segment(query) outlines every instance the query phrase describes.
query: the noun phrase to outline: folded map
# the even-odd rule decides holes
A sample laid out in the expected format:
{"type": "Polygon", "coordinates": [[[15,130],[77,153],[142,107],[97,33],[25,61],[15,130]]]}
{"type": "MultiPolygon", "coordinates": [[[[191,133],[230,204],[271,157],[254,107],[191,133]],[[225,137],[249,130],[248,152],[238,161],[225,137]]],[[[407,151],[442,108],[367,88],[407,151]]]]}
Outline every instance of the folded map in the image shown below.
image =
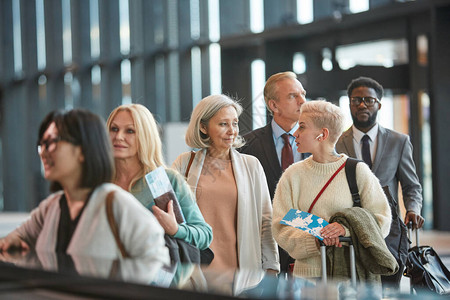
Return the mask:
{"type": "Polygon", "coordinates": [[[316,237],[321,240],[324,240],[320,233],[321,229],[328,225],[329,223],[323,219],[313,214],[299,210],[295,209],[290,209],[288,212],[280,222],[282,224],[291,226],[302,230],[316,237]]]}

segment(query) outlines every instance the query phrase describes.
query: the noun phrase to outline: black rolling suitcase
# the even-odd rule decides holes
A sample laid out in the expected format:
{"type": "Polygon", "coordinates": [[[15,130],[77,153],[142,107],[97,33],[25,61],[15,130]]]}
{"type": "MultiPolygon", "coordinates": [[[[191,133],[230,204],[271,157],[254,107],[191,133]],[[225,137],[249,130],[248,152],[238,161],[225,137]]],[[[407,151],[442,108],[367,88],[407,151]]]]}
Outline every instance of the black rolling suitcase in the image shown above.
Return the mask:
{"type": "MultiPolygon", "coordinates": [[[[406,269],[404,273],[405,276],[410,278],[411,292],[432,291],[441,295],[450,295],[450,273],[432,247],[428,246],[419,246],[419,235],[418,230],[415,230],[416,234],[416,246],[410,248],[408,252],[408,257],[406,263],[406,269]]],[[[411,240],[412,234],[412,226],[411,222],[408,226],[409,235],[411,240]]]]}

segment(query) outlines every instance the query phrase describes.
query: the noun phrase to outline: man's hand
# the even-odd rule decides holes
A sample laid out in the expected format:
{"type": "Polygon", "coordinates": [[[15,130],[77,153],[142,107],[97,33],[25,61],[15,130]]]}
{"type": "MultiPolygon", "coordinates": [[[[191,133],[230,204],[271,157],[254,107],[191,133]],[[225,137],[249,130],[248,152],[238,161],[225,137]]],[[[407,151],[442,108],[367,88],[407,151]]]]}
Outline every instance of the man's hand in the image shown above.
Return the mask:
{"type": "Polygon", "coordinates": [[[413,229],[420,228],[423,226],[425,219],[421,216],[420,215],[415,213],[412,211],[408,211],[406,214],[404,222],[407,224],[411,221],[413,224],[413,229]]]}

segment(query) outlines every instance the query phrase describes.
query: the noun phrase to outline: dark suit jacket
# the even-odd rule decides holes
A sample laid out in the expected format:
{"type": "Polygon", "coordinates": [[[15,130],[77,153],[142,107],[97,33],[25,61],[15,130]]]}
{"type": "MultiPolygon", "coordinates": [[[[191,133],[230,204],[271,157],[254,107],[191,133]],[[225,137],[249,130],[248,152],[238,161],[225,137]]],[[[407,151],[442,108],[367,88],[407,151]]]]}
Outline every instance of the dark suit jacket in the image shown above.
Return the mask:
{"type": "Polygon", "coordinates": [[[263,167],[267,181],[272,201],[273,200],[275,189],[282,172],[281,166],[280,166],[273,139],[273,134],[271,125],[271,121],[265,126],[252,131],[244,135],[243,137],[246,142],[246,144],[238,150],[242,153],[253,155],[258,158],[263,167]]]}
{"type": "MultiPolygon", "coordinates": [[[[243,137],[247,144],[237,150],[243,153],[255,156],[260,162],[263,167],[272,201],[274,196],[276,186],[282,174],[282,170],[278,158],[275,147],[271,122],[270,122],[265,126],[252,131],[244,135],[243,137]]],[[[286,251],[279,247],[279,251],[280,267],[282,272],[288,272],[290,264],[294,263],[294,259],[290,257],[286,251]]]]}
{"type": "MultiPolygon", "coordinates": [[[[381,186],[388,186],[395,200],[398,201],[398,183],[401,183],[403,199],[407,211],[411,211],[420,214],[422,203],[422,189],[416,173],[416,170],[412,155],[413,148],[408,135],[402,134],[392,130],[379,126],[376,155],[372,167],[372,171],[380,181],[381,186]]],[[[344,153],[351,157],[356,157],[353,141],[353,132],[352,127],[344,132],[336,144],[336,151],[339,153],[344,153]]]]}

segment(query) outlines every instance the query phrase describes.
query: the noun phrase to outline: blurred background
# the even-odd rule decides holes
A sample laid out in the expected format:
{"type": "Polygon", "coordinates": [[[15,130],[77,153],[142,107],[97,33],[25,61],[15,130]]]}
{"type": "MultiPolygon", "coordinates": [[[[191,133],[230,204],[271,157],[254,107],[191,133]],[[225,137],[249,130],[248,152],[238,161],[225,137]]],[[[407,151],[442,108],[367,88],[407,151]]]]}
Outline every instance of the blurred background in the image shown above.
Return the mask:
{"type": "Polygon", "coordinates": [[[48,185],[42,175],[40,161],[36,150],[38,126],[45,115],[55,109],[86,108],[106,118],[115,107],[124,103],[141,103],[148,107],[161,126],[166,161],[168,165],[182,152],[188,150],[184,140],[184,133],[193,107],[204,97],[211,94],[223,93],[239,99],[245,110],[240,120],[241,134],[262,126],[268,121],[262,94],[264,83],[270,75],[283,71],[295,71],[307,92],[307,99],[325,99],[341,106],[348,113],[348,126],[351,125],[346,89],[351,79],[361,76],[373,77],[385,87],[385,95],[379,116],[381,125],[410,135],[414,148],[414,158],[420,180],[423,185],[425,228],[450,231],[448,219],[450,187],[447,173],[450,168],[450,136],[447,131],[450,127],[450,0],[395,1],[391,0],[89,0],[0,0],[0,212],[28,212],[48,195],[48,185]]]}

